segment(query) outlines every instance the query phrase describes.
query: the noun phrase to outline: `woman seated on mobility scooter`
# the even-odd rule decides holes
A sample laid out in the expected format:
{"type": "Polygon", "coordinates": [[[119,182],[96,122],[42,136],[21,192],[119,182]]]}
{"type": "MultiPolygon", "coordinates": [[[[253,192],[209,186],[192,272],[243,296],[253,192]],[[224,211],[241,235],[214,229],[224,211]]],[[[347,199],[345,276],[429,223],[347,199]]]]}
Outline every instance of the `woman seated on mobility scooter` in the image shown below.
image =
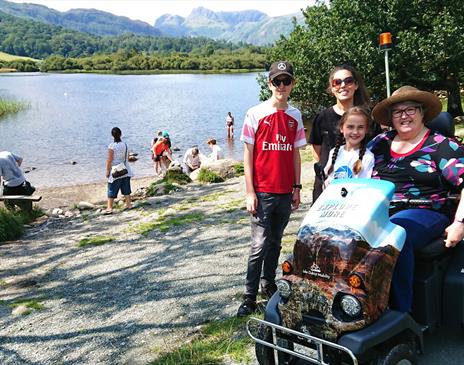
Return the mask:
{"type": "Polygon", "coordinates": [[[406,231],[406,241],[396,264],[392,280],[391,293],[391,308],[403,312],[410,312],[412,305],[414,262],[414,250],[422,248],[445,232],[446,237],[443,244],[452,248],[464,238],[464,202],[462,189],[464,185],[464,147],[439,133],[428,128],[427,124],[440,113],[442,107],[439,98],[431,93],[419,90],[410,86],[403,86],[397,90],[388,98],[377,104],[373,110],[373,119],[383,125],[393,127],[393,129],[376,137],[368,146],[376,157],[372,177],[390,181],[396,185],[394,199],[410,198],[417,199],[428,199],[434,203],[430,206],[420,206],[397,211],[391,217],[392,222],[403,227],[406,231]],[[461,191],[461,198],[454,217],[446,198],[451,191],[461,191]]]}

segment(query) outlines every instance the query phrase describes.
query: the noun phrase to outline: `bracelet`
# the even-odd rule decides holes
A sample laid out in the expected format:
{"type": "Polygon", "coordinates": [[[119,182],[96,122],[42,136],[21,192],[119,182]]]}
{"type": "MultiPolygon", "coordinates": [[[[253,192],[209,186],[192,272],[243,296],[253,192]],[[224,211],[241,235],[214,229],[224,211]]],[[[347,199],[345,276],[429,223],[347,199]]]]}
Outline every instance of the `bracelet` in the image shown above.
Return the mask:
{"type": "Polygon", "coordinates": [[[293,184],[293,188],[296,189],[300,189],[301,190],[302,189],[302,185],[300,184],[293,184]]]}

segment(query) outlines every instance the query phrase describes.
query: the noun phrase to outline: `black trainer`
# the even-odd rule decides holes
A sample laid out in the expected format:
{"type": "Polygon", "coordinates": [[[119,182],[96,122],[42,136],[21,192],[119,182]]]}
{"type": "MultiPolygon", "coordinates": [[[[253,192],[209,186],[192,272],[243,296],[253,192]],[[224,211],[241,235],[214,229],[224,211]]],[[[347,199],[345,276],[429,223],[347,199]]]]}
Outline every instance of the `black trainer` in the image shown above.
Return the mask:
{"type": "Polygon", "coordinates": [[[248,298],[244,300],[244,301],[240,306],[237,312],[237,317],[244,317],[252,314],[256,312],[257,310],[257,306],[256,301],[248,298]]]}
{"type": "Polygon", "coordinates": [[[269,300],[277,290],[277,287],[275,283],[270,283],[265,286],[265,288],[261,283],[260,288],[260,290],[263,297],[269,300]]]}

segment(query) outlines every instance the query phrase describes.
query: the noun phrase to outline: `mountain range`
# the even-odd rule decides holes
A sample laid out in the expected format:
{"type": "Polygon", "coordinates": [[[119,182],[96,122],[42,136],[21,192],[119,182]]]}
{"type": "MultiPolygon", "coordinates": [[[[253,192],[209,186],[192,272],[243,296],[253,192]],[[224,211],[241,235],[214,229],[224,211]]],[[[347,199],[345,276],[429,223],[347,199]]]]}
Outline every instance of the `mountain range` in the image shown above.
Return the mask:
{"type": "Polygon", "coordinates": [[[140,21],[94,9],[73,9],[65,12],[61,12],[41,5],[26,3],[16,3],[0,0],[0,10],[10,15],[60,26],[82,32],[103,36],[114,36],[129,33],[141,35],[175,37],[189,37],[202,36],[214,39],[230,41],[235,43],[242,42],[257,45],[265,45],[274,43],[282,35],[287,35],[293,30],[293,17],[299,22],[303,22],[303,15],[300,13],[275,17],[270,17],[264,13],[256,10],[251,10],[232,12],[215,12],[202,7],[194,8],[190,15],[185,18],[177,15],[165,14],[158,18],[153,25],[140,21]]]}

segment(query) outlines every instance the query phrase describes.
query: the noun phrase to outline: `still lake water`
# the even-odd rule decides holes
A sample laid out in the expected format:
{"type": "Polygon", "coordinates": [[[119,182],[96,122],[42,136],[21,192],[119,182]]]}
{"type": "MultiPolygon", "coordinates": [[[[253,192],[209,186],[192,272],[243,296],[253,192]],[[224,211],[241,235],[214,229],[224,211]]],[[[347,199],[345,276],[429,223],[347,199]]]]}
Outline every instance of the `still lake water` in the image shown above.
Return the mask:
{"type": "Polygon", "coordinates": [[[181,150],[172,154],[180,161],[186,149],[196,143],[204,154],[211,153],[205,141],[210,137],[216,138],[226,157],[242,161],[243,148],[239,138],[244,116],[248,108],[259,102],[259,87],[256,80],[257,73],[218,75],[183,74],[167,75],[127,75],[57,74],[1,74],[0,79],[0,97],[30,102],[29,109],[0,120],[0,150],[9,150],[22,156],[24,160],[22,167],[25,171],[32,167],[37,168],[25,175],[33,185],[40,187],[69,185],[105,181],[105,163],[108,144],[112,141],[111,128],[115,126],[120,127],[131,152],[139,153],[139,160],[131,165],[136,176],[149,176],[154,173],[149,151],[150,143],[156,130],[167,130],[170,134],[173,146],[181,150]],[[225,118],[229,110],[235,117],[235,139],[229,142],[226,137],[225,118]],[[78,163],[72,166],[71,160],[78,163]]]}

